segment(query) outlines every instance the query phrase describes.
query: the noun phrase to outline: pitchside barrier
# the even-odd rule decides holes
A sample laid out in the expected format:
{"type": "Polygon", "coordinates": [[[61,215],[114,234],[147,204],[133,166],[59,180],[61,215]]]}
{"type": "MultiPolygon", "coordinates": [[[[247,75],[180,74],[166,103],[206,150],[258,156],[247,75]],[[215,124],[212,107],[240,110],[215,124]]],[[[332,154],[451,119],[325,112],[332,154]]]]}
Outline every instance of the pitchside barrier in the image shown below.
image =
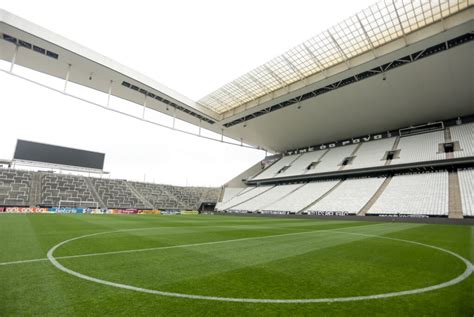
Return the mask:
{"type": "Polygon", "coordinates": [[[111,209],[89,208],[62,207],[42,208],[13,207],[12,207],[0,207],[0,213],[55,213],[84,214],[149,214],[178,215],[196,215],[200,212],[193,210],[151,210],[129,209],[111,209]]]}

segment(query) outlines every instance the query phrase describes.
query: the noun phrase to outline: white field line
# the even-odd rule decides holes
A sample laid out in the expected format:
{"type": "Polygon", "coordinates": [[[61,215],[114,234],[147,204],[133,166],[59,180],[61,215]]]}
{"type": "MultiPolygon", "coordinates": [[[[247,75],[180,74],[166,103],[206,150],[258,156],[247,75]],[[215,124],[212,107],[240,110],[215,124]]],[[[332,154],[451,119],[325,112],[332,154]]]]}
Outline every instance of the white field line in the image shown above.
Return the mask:
{"type": "MultiPolygon", "coordinates": [[[[122,254],[140,252],[144,252],[179,248],[183,248],[207,245],[219,244],[235,242],[270,238],[286,236],[298,235],[321,232],[326,232],[332,229],[324,229],[320,230],[316,230],[300,232],[281,234],[264,236],[243,238],[207,242],[190,244],[177,245],[160,247],[136,249],[95,253],[76,255],[54,257],[57,259],[63,259],[89,257],[107,255],[122,254]]],[[[147,228],[127,229],[114,231],[95,233],[66,240],[69,242],[82,238],[106,234],[130,231],[148,230],[160,228],[161,227],[151,227],[147,228]]],[[[4,262],[0,263],[0,266],[4,266],[17,264],[32,263],[45,261],[49,261],[47,257],[42,258],[4,262]]],[[[386,223],[379,223],[377,224],[373,224],[361,226],[352,226],[339,228],[335,228],[338,230],[343,229],[356,228],[381,225],[386,223]]]]}
{"type": "Polygon", "coordinates": [[[351,232],[334,230],[320,230],[318,231],[334,232],[361,236],[375,238],[379,238],[413,244],[437,250],[453,256],[460,260],[465,264],[466,268],[464,272],[458,276],[446,282],[422,288],[415,289],[397,292],[360,296],[327,298],[283,299],[247,298],[234,298],[214,296],[208,296],[168,292],[137,287],[129,285],[112,282],[85,275],[67,268],[60,264],[53,255],[56,249],[69,242],[83,238],[92,235],[87,235],[66,240],[54,246],[48,251],[47,256],[51,263],[60,270],[66,273],[88,281],[104,285],[138,292],[170,297],[190,299],[230,302],[251,303],[267,303],[292,304],[313,303],[344,302],[370,300],[410,295],[418,294],[432,291],[454,285],[461,282],[470,276],[474,269],[474,265],[468,260],[456,253],[439,247],[413,241],[374,235],[364,234],[360,234],[351,232]]]}

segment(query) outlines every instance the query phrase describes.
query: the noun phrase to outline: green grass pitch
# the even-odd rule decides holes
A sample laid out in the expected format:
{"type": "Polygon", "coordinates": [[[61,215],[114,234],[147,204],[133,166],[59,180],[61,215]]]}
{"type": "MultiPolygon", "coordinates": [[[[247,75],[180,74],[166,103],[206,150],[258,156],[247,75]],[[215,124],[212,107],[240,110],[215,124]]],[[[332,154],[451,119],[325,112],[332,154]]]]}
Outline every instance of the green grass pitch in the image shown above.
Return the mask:
{"type": "Polygon", "coordinates": [[[225,216],[106,215],[38,215],[2,214],[0,218],[0,316],[47,315],[63,316],[146,315],[172,316],[203,315],[209,316],[278,315],[419,316],[425,315],[454,316],[474,316],[474,274],[462,277],[468,266],[458,256],[474,263],[474,227],[465,225],[442,225],[336,220],[225,216]],[[420,290],[455,280],[446,287],[401,296],[370,298],[371,295],[390,294],[413,290],[420,290]],[[354,301],[278,303],[273,300],[294,300],[356,298],[362,296],[366,299],[354,301]],[[68,239],[74,239],[57,247],[52,255],[66,272],[61,270],[47,258],[48,250],[68,239]],[[197,298],[164,296],[153,291],[201,296],[197,298]],[[270,302],[223,301],[222,299],[263,299],[270,302]]]}

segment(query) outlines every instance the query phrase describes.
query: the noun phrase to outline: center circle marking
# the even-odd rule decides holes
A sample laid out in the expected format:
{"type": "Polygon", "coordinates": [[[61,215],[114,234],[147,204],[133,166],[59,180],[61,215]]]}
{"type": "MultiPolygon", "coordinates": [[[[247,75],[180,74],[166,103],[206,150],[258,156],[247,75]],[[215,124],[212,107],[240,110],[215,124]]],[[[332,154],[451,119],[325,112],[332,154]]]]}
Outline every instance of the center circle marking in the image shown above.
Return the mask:
{"type": "MultiPolygon", "coordinates": [[[[137,287],[135,286],[113,282],[86,275],[70,269],[60,264],[54,256],[54,252],[60,247],[70,242],[89,237],[100,235],[130,231],[157,229],[155,228],[140,228],[134,229],[118,230],[88,234],[62,241],[48,250],[47,255],[48,260],[58,269],[66,273],[84,280],[104,285],[138,292],[170,297],[192,299],[230,302],[253,303],[319,303],[346,302],[367,300],[387,298],[417,294],[428,292],[451,286],[459,283],[469,277],[474,270],[474,265],[468,260],[456,253],[439,247],[413,241],[374,235],[333,230],[332,229],[313,231],[314,233],[321,232],[332,232],[397,241],[421,246],[437,250],[448,254],[456,258],[464,263],[466,267],[464,272],[451,280],[435,285],[410,290],[370,295],[346,297],[324,298],[292,299],[276,299],[254,298],[241,298],[197,295],[191,294],[169,292],[137,287]]],[[[264,236],[262,237],[255,237],[255,239],[267,237],[272,236],[264,236]]],[[[238,240],[229,240],[229,242],[236,241],[238,240]]],[[[226,239],[221,242],[225,243],[226,239]]]]}

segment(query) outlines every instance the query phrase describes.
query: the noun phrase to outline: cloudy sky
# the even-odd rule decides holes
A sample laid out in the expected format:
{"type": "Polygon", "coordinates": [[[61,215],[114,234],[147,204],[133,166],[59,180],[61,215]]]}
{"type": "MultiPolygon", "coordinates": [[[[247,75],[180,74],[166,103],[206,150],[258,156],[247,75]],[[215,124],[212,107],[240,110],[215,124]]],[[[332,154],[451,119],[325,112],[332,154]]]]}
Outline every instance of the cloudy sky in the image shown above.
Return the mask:
{"type": "MultiPolygon", "coordinates": [[[[52,1],[0,0],[0,8],[38,24],[142,73],[194,100],[198,99],[255,67],[267,61],[373,3],[366,0],[334,1],[294,0],[257,0],[221,1],[214,0],[132,1],[52,1]]],[[[178,133],[104,110],[0,72],[0,159],[12,159],[17,138],[97,151],[106,153],[105,170],[111,172],[111,177],[180,185],[220,186],[264,157],[264,152],[220,143],[178,133]]],[[[57,80],[37,75],[17,67],[16,72],[36,78],[53,86],[58,84],[57,80]]],[[[129,107],[118,100],[113,100],[117,106],[129,107]]],[[[0,62],[0,68],[6,69],[9,64],[0,62]]]]}

